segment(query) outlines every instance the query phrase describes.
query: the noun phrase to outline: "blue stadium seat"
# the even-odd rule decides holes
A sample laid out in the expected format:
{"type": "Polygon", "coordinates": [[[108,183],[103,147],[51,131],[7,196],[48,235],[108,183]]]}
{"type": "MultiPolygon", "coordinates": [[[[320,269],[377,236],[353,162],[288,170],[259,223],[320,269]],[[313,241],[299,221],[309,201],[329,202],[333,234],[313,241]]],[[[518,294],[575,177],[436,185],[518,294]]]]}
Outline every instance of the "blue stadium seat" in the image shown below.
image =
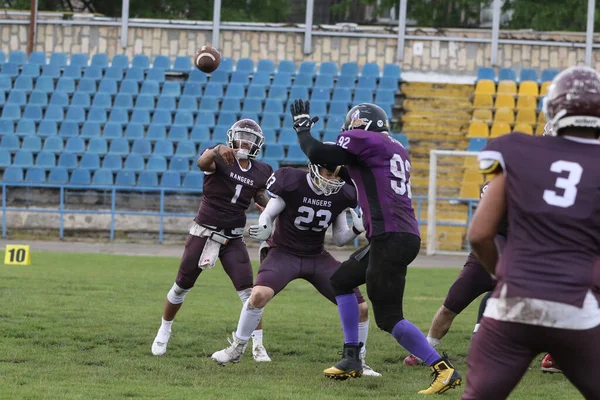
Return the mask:
{"type": "Polygon", "coordinates": [[[69,179],[68,173],[67,169],[66,169],[62,167],[56,167],[51,169],[48,178],[48,182],[49,184],[60,185],[67,184],[69,179]]]}
{"type": "Polygon", "coordinates": [[[11,159],[11,155],[9,151],[5,149],[0,149],[0,168],[5,168],[10,166],[12,162],[11,159]]]}
{"type": "Polygon", "coordinates": [[[212,112],[203,111],[199,111],[196,119],[198,124],[209,127],[210,128],[214,127],[216,125],[216,121],[215,114],[212,112]]]}
{"type": "Polygon", "coordinates": [[[152,81],[144,81],[141,88],[140,94],[143,95],[150,95],[156,97],[158,97],[160,93],[159,85],[158,82],[152,81]]]}
{"type": "Polygon", "coordinates": [[[138,54],[133,57],[132,62],[132,67],[143,69],[148,69],[150,66],[150,61],[148,55],[138,54]]]}
{"type": "Polygon", "coordinates": [[[217,126],[225,127],[229,128],[231,126],[237,121],[237,117],[235,113],[229,112],[224,111],[219,114],[217,121],[217,126]]]}
{"type": "Polygon", "coordinates": [[[0,50],[0,65],[5,63],[6,61],[6,56],[4,52],[5,51],[0,50]]]}
{"type": "Polygon", "coordinates": [[[355,104],[364,103],[372,103],[373,101],[373,89],[360,88],[355,90],[353,103],[355,104]]]}
{"type": "Polygon", "coordinates": [[[15,130],[14,121],[10,120],[6,120],[0,119],[0,135],[13,134],[15,133],[15,130]]]}
{"type": "Polygon", "coordinates": [[[381,105],[379,106],[383,106],[383,104],[394,104],[395,100],[395,91],[393,90],[381,90],[381,89],[376,91],[375,99],[375,103],[381,105]]]}
{"type": "Polygon", "coordinates": [[[233,68],[234,64],[232,59],[230,58],[221,58],[221,62],[219,66],[219,70],[221,70],[230,74],[233,70],[233,68]]]}
{"type": "Polygon", "coordinates": [[[145,170],[154,172],[161,173],[167,170],[167,162],[165,158],[166,157],[154,155],[148,159],[147,169],[145,170]]]}
{"type": "Polygon", "coordinates": [[[134,141],[131,150],[132,155],[133,154],[137,154],[146,157],[150,156],[152,153],[152,148],[150,140],[145,138],[139,138],[134,141]]]}
{"type": "Polygon", "coordinates": [[[104,69],[108,68],[109,64],[108,54],[104,53],[98,53],[94,55],[93,54],[91,61],[90,66],[98,67],[99,68],[104,69]]]}
{"type": "Polygon", "coordinates": [[[179,72],[188,72],[190,71],[192,67],[190,58],[186,56],[177,56],[174,61],[173,70],[179,72]]]}
{"type": "Polygon", "coordinates": [[[10,78],[14,78],[18,76],[19,74],[19,67],[17,64],[11,63],[6,63],[1,66],[1,73],[2,75],[10,78]]]}
{"type": "Polygon", "coordinates": [[[29,59],[28,63],[34,65],[42,66],[47,64],[47,61],[45,53],[41,52],[32,52],[29,57],[29,59]]]}
{"type": "Polygon", "coordinates": [[[59,157],[58,162],[58,166],[71,170],[76,169],[78,166],[78,162],[77,155],[73,153],[67,152],[62,152],[59,157]]]}
{"type": "Polygon", "coordinates": [[[99,93],[103,93],[111,95],[113,95],[117,94],[117,81],[113,79],[110,79],[106,78],[102,80],[101,80],[99,85],[98,90],[99,93]]]}
{"type": "Polygon", "coordinates": [[[32,184],[42,184],[46,183],[46,173],[45,169],[36,167],[31,167],[27,169],[25,177],[25,182],[32,184]]]}
{"type": "Polygon", "coordinates": [[[152,119],[151,124],[162,125],[171,125],[173,121],[172,122],[172,117],[171,112],[163,110],[156,110],[153,115],[152,119]]]}
{"type": "MultiPolygon", "coordinates": [[[[242,109],[240,105],[240,99],[234,98],[224,98],[221,106],[221,110],[225,110],[229,112],[241,113],[242,109]]],[[[246,99],[245,103],[256,103],[261,104],[261,101],[257,99],[246,99]]],[[[254,111],[248,111],[251,112],[260,112],[261,110],[254,109],[254,111]]]]}
{"type": "Polygon", "coordinates": [[[308,88],[304,87],[292,87],[291,91],[290,92],[289,98],[293,100],[298,99],[303,99],[305,100],[309,98],[308,88]]]}
{"type": "Polygon", "coordinates": [[[110,112],[109,117],[109,122],[118,123],[122,125],[124,125],[128,123],[128,111],[126,110],[113,108],[110,112]]]}
{"type": "Polygon", "coordinates": [[[95,169],[93,174],[92,181],[92,185],[103,186],[111,186],[114,184],[113,177],[113,171],[109,169],[99,168],[100,169],[95,169]]]}
{"type": "Polygon", "coordinates": [[[129,140],[133,140],[137,139],[145,137],[144,136],[144,128],[143,124],[129,123],[126,128],[125,133],[125,137],[129,140]]]}
{"type": "Polygon", "coordinates": [[[130,153],[129,144],[128,140],[124,138],[116,138],[111,141],[109,149],[109,153],[115,154],[121,156],[125,156],[129,154],[130,153]]]}
{"type": "Polygon", "coordinates": [[[12,51],[9,55],[9,57],[8,62],[16,64],[22,66],[20,65],[25,65],[27,62],[27,54],[21,51],[12,51]]]}
{"type": "Polygon", "coordinates": [[[316,101],[329,102],[331,94],[330,93],[330,89],[326,88],[315,88],[312,90],[311,99],[311,106],[313,101],[316,101]]]}
{"type": "Polygon", "coordinates": [[[261,124],[262,129],[270,129],[277,130],[281,129],[281,125],[280,114],[278,113],[271,113],[265,112],[263,115],[262,119],[261,124]]]}
{"type": "Polygon", "coordinates": [[[175,97],[165,96],[163,95],[159,97],[159,98],[156,105],[156,109],[165,110],[172,112],[176,110],[176,104],[175,97]]]}
{"type": "Polygon", "coordinates": [[[48,78],[56,79],[60,78],[61,74],[61,67],[60,67],[56,65],[48,65],[42,67],[42,72],[41,77],[48,78]]]}
{"type": "Polygon", "coordinates": [[[166,139],[166,129],[165,125],[150,125],[150,126],[147,133],[147,139],[151,141],[154,141],[166,139]]]}
{"type": "Polygon", "coordinates": [[[176,150],[175,155],[178,156],[185,158],[191,158],[197,156],[195,144],[193,142],[186,140],[181,140],[178,144],[176,150]]]}
{"type": "Polygon", "coordinates": [[[81,154],[86,151],[86,147],[84,139],[80,137],[69,137],[67,140],[65,147],[65,151],[68,152],[79,154],[81,154]]]}
{"type": "Polygon", "coordinates": [[[103,159],[102,166],[102,168],[108,169],[112,171],[116,171],[122,169],[122,156],[118,154],[112,154],[108,153],[103,159]]]}
{"type": "Polygon", "coordinates": [[[227,85],[229,82],[230,72],[228,72],[220,68],[210,74],[210,83],[218,84],[222,86],[223,85],[227,85]]]}
{"type": "MultiPolygon", "coordinates": [[[[118,138],[122,137],[123,133],[123,125],[119,123],[109,122],[104,126],[103,133],[103,137],[110,140],[111,139],[118,138]]],[[[131,125],[130,123],[128,126],[131,125]]]]}
{"type": "MultiPolygon", "coordinates": [[[[261,100],[266,98],[266,87],[261,85],[250,85],[248,89],[247,95],[246,98],[252,98],[261,99],[261,100]]],[[[286,99],[287,97],[287,92],[286,94],[286,99]]]]}
{"type": "Polygon", "coordinates": [[[541,76],[540,80],[543,84],[543,82],[552,81],[557,74],[558,76],[559,71],[555,69],[544,69],[541,74],[541,76]]]}
{"type": "Polygon", "coordinates": [[[4,182],[17,183],[23,182],[23,177],[24,173],[22,168],[13,166],[9,166],[4,170],[3,179],[4,182]]]}
{"type": "MultiPolygon", "coordinates": [[[[88,139],[97,138],[101,136],[101,124],[97,122],[89,121],[88,119],[83,125],[81,129],[81,137],[84,138],[88,139]]],[[[90,141],[90,145],[91,147],[91,143],[90,141]]]]}
{"type": "MultiPolygon", "coordinates": [[[[322,119],[326,114],[327,116],[327,105],[326,101],[320,100],[315,100],[311,99],[310,106],[310,110],[312,115],[318,116],[322,119]]],[[[284,111],[283,115],[287,114],[284,111]]],[[[313,93],[314,95],[314,90],[313,93]]]]}
{"type": "Polygon", "coordinates": [[[127,81],[130,81],[136,83],[140,83],[145,80],[144,79],[144,70],[140,68],[133,67],[126,70],[125,77],[123,83],[127,81]]]}
{"type": "Polygon", "coordinates": [[[335,130],[337,134],[340,130],[344,122],[345,116],[339,115],[331,115],[328,117],[327,124],[327,129],[330,130],[335,130]]]}
{"type": "Polygon", "coordinates": [[[68,108],[66,116],[65,121],[75,122],[81,124],[85,123],[85,109],[82,107],[72,106],[68,108]]]}
{"type": "Polygon", "coordinates": [[[397,134],[392,134],[392,137],[400,142],[404,148],[405,147],[408,151],[409,149],[409,143],[408,138],[405,134],[401,133],[397,134]]]}
{"type": "Polygon", "coordinates": [[[36,126],[34,121],[29,119],[22,119],[17,123],[16,132],[15,132],[17,136],[28,136],[35,135],[36,133],[36,126]]]}
{"type": "Polygon", "coordinates": [[[33,78],[37,78],[40,74],[40,69],[39,65],[35,64],[28,64],[24,65],[21,71],[20,77],[24,77],[32,79],[33,78]]]}
{"type": "Polygon", "coordinates": [[[286,128],[282,129],[279,135],[279,139],[277,143],[281,145],[289,146],[290,145],[297,144],[298,142],[297,134],[296,133],[293,129],[289,128],[286,128]]]}
{"type": "Polygon", "coordinates": [[[3,108],[1,118],[4,120],[12,121],[14,122],[18,121],[21,117],[21,108],[19,105],[13,104],[6,104],[3,108]]]}
{"type": "Polygon", "coordinates": [[[25,108],[23,115],[23,119],[28,120],[30,120],[36,122],[40,122],[42,119],[42,109],[40,106],[32,105],[27,105],[25,108]]]}
{"type": "Polygon", "coordinates": [[[210,98],[203,98],[201,101],[199,110],[201,111],[216,112],[219,110],[219,102],[217,98],[213,98],[209,97],[210,98]]]}
{"type": "Polygon", "coordinates": [[[317,70],[315,61],[303,61],[303,63],[302,61],[298,70],[298,74],[305,74],[313,76],[316,75],[317,70]]]}
{"type": "Polygon", "coordinates": [[[313,85],[313,75],[305,74],[299,74],[297,75],[296,75],[292,86],[292,90],[295,88],[311,88],[313,85]]]}
{"type": "Polygon", "coordinates": [[[0,91],[4,93],[6,92],[10,92],[12,89],[12,82],[10,77],[0,75],[0,91]]]}
{"type": "Polygon", "coordinates": [[[182,95],[179,99],[179,103],[177,109],[181,110],[190,111],[194,113],[198,111],[198,102],[196,97],[187,95],[182,95]]]}
{"type": "Polygon", "coordinates": [[[82,169],[80,168],[72,171],[70,180],[70,184],[75,185],[90,185],[91,183],[91,171],[86,169],[82,169]]]}
{"type": "Polygon", "coordinates": [[[105,124],[107,121],[107,117],[105,109],[99,108],[91,108],[89,111],[87,121],[96,123],[101,124],[105,124]]]}
{"type": "Polygon", "coordinates": [[[396,79],[396,81],[400,80],[401,74],[401,69],[399,65],[397,64],[385,64],[382,73],[382,77],[387,78],[392,78],[396,79]]]}
{"type": "Polygon", "coordinates": [[[378,64],[374,63],[368,63],[363,66],[361,76],[379,77],[380,73],[378,64]]]}
{"type": "Polygon", "coordinates": [[[231,79],[230,84],[233,84],[242,85],[245,87],[249,85],[250,76],[249,76],[248,72],[240,71],[234,71],[231,76],[231,79]]]}
{"type": "Polygon", "coordinates": [[[178,82],[169,81],[165,82],[162,88],[161,95],[161,96],[165,96],[178,97],[181,95],[181,86],[179,82],[178,82]]]}
{"type": "Polygon", "coordinates": [[[277,72],[282,72],[287,73],[293,75],[296,73],[296,65],[294,61],[288,60],[281,60],[278,65],[277,72]]]}
{"type": "Polygon", "coordinates": [[[0,90],[0,107],[3,107],[5,103],[6,99],[5,93],[4,92],[0,90]]]}
{"type": "MultiPolygon", "coordinates": [[[[89,108],[91,104],[90,95],[89,93],[76,92],[71,99],[71,106],[81,107],[85,109],[89,108]]],[[[105,111],[105,108],[101,110],[105,111]]]]}
{"type": "MultiPolygon", "coordinates": [[[[29,100],[29,104],[34,105],[40,106],[45,108],[48,104],[48,96],[46,93],[38,91],[33,91],[30,96],[29,100]]],[[[3,94],[0,94],[0,104],[3,97],[3,94]]]]}
{"type": "MultiPolygon", "coordinates": [[[[313,135],[317,135],[321,132],[325,130],[324,121],[324,120],[325,119],[321,118],[312,126],[311,131],[313,135]]],[[[290,125],[294,125],[293,124],[290,120],[290,125]]],[[[284,122],[284,126],[288,126],[289,125],[285,125],[285,120],[284,122]]],[[[319,138],[319,136],[315,136],[317,137],[318,140],[319,138]]]]}
{"type": "Polygon", "coordinates": [[[168,139],[175,142],[186,141],[188,140],[188,129],[186,126],[174,125],[169,129],[168,138],[168,139]]]}
{"type": "Polygon", "coordinates": [[[32,153],[36,154],[41,151],[42,147],[41,138],[38,136],[26,136],[28,137],[24,137],[23,142],[21,148],[23,150],[31,151],[32,153]]]}
{"type": "Polygon", "coordinates": [[[155,171],[151,171],[145,170],[140,173],[138,179],[137,184],[138,186],[149,187],[157,187],[159,183],[158,175],[155,171]]]}
{"type": "Polygon", "coordinates": [[[15,155],[13,162],[13,165],[19,167],[27,168],[31,166],[33,166],[33,154],[31,151],[25,150],[18,150],[15,155]]]}
{"type": "Polygon", "coordinates": [[[251,85],[258,85],[269,86],[271,81],[271,77],[269,72],[257,71],[252,77],[251,85]]]}
{"type": "MultiPolygon", "coordinates": [[[[199,147],[198,153],[201,154],[206,150],[213,147],[217,145],[218,143],[214,141],[204,141],[206,142],[202,142],[199,147]]],[[[212,135],[215,136],[217,135],[212,135]]]]}
{"type": "Polygon", "coordinates": [[[211,81],[206,85],[204,93],[204,97],[210,97],[219,98],[219,99],[223,97],[223,87],[222,85],[218,83],[214,83],[211,81]]]}
{"type": "Polygon", "coordinates": [[[141,155],[132,153],[127,156],[125,160],[124,169],[125,171],[136,172],[144,171],[145,167],[144,157],[141,155]]]}
{"type": "Polygon", "coordinates": [[[275,65],[273,61],[271,60],[266,59],[262,59],[258,61],[257,68],[257,72],[265,72],[271,74],[275,71],[275,65]]]}
{"type": "Polygon", "coordinates": [[[329,130],[325,131],[322,141],[325,143],[326,142],[331,142],[335,143],[337,142],[337,138],[339,133],[339,129],[335,130],[329,130]]]}
{"type": "MultiPolygon", "coordinates": [[[[58,106],[61,110],[62,113],[63,108],[65,108],[69,106],[69,98],[67,94],[66,93],[58,92],[54,92],[51,96],[49,106],[46,111],[46,114],[48,114],[48,110],[53,109],[51,108],[57,109],[58,106]]],[[[62,120],[63,118],[59,119],[62,120]]]]}
{"type": "MultiPolygon", "coordinates": [[[[274,113],[282,115],[285,113],[284,110],[284,104],[282,100],[280,99],[267,99],[265,103],[264,112],[267,113],[274,113]]],[[[311,101],[311,113],[313,104],[311,101]]],[[[317,114],[315,113],[315,115],[319,115],[317,114]]]]}
{"type": "MultiPolygon", "coordinates": [[[[6,101],[6,104],[12,106],[18,106],[19,110],[24,107],[27,103],[27,92],[18,90],[14,90],[10,92],[6,101]]],[[[9,114],[13,114],[13,111],[10,111],[9,114]]],[[[20,111],[19,113],[19,118],[20,116],[20,111]]]]}
{"type": "Polygon", "coordinates": [[[70,66],[65,67],[62,77],[65,78],[69,78],[75,80],[73,81],[77,81],[82,78],[82,71],[81,67],[73,65],[68,65],[70,66]]]}
{"type": "Polygon", "coordinates": [[[169,157],[173,156],[174,153],[173,142],[172,142],[168,140],[157,140],[154,146],[154,150],[153,155],[157,155],[165,157],[169,157]]]}
{"type": "Polygon", "coordinates": [[[160,55],[155,56],[155,57],[152,65],[154,69],[161,69],[168,70],[171,68],[170,59],[168,56],[160,55]]]}
{"type": "Polygon", "coordinates": [[[303,164],[308,162],[308,158],[306,156],[302,151],[302,150],[298,144],[289,146],[287,157],[285,159],[286,162],[292,164],[303,164]]]}
{"type": "Polygon", "coordinates": [[[469,140],[469,143],[467,151],[479,152],[480,151],[487,145],[487,140],[483,138],[473,138],[469,140]]]}
{"type": "MultiPolygon", "coordinates": [[[[247,113],[261,113],[262,111],[262,101],[257,99],[246,99],[244,102],[243,109],[242,107],[242,112],[247,113]]],[[[223,107],[223,109],[228,111],[231,112],[235,111],[228,108],[223,107]]]]}
{"type": "MultiPolygon", "coordinates": [[[[91,153],[87,152],[89,153],[84,153],[81,159],[80,164],[81,168],[93,170],[99,169],[100,167],[100,159],[99,154],[95,154],[91,153]]],[[[90,149],[92,146],[90,142],[90,144],[90,149]]]]}
{"type": "Polygon", "coordinates": [[[101,80],[103,76],[103,72],[101,67],[95,66],[89,66],[91,67],[87,67],[84,71],[83,79],[88,79],[97,82],[101,80]]]}
{"type": "Polygon", "coordinates": [[[378,86],[379,89],[393,90],[398,91],[398,81],[396,78],[392,77],[381,77],[378,86]]]}
{"type": "Polygon", "coordinates": [[[248,74],[253,73],[254,71],[254,63],[252,59],[248,58],[242,58],[237,61],[236,66],[236,71],[244,72],[248,74]]]}
{"type": "Polygon", "coordinates": [[[507,80],[512,81],[516,81],[517,79],[516,73],[514,69],[512,68],[502,68],[499,70],[498,77],[498,81],[507,80]]]}
{"type": "Polygon", "coordinates": [[[284,159],[284,148],[282,144],[270,144],[272,145],[265,146],[263,159],[266,160],[276,160],[278,161],[284,159]]]}
{"type": "Polygon", "coordinates": [[[181,176],[179,172],[173,171],[166,171],[162,176],[160,185],[163,187],[180,187],[181,185],[181,176]]]}
{"type": "Polygon", "coordinates": [[[268,98],[274,98],[278,99],[287,100],[288,98],[288,90],[286,87],[280,86],[272,86],[269,90],[268,98]]]}
{"type": "Polygon", "coordinates": [[[496,81],[496,76],[495,71],[493,68],[489,67],[481,67],[478,69],[476,82],[480,80],[489,80],[496,81]]]}
{"type": "MultiPolygon", "coordinates": [[[[112,99],[110,95],[106,93],[96,93],[94,96],[92,104],[91,104],[94,108],[106,110],[112,108],[112,99]]],[[[117,99],[115,99],[115,107],[130,108],[126,106],[133,102],[130,96],[127,98],[129,102],[124,104],[118,103],[117,105],[117,99]]],[[[127,96],[126,94],[122,96],[127,96]]]]}
{"type": "Polygon", "coordinates": [[[197,171],[190,171],[184,176],[183,181],[182,187],[186,188],[195,189],[203,189],[204,173],[197,171]]]}
{"type": "Polygon", "coordinates": [[[58,133],[57,123],[55,122],[43,120],[39,125],[38,130],[38,135],[42,137],[53,136],[57,135],[58,133]]]}
{"type": "Polygon", "coordinates": [[[134,109],[131,118],[130,122],[132,123],[141,124],[146,126],[150,124],[150,112],[147,110],[138,109],[134,109]]]}
{"type": "Polygon", "coordinates": [[[263,129],[264,143],[267,144],[272,144],[277,143],[275,130],[271,129],[263,129]]]}
{"type": "Polygon", "coordinates": [[[56,157],[54,153],[45,151],[42,151],[37,154],[36,161],[35,165],[41,168],[43,168],[50,169],[55,167],[56,165],[56,157]]]}
{"type": "Polygon", "coordinates": [[[62,77],[58,80],[55,91],[62,92],[72,95],[75,91],[75,81],[71,78],[65,77],[62,77]]]}
{"type": "Polygon", "coordinates": [[[377,86],[376,77],[368,76],[360,76],[358,80],[357,88],[360,89],[366,89],[375,90],[377,86]]]}
{"type": "Polygon", "coordinates": [[[62,138],[58,136],[50,136],[46,138],[44,142],[43,151],[46,151],[54,153],[60,153],[63,151],[64,143],[62,138]]]}
{"type": "Polygon", "coordinates": [[[87,152],[93,154],[103,155],[107,153],[108,151],[108,146],[105,138],[97,137],[95,137],[91,139],[89,143],[87,152]]]}
{"type": "Polygon", "coordinates": [[[108,68],[107,67],[106,73],[104,79],[107,80],[112,80],[117,82],[121,82],[123,80],[124,76],[124,70],[120,68],[112,66],[108,68]]]}
{"type": "Polygon", "coordinates": [[[14,83],[14,90],[18,90],[27,92],[28,93],[32,91],[33,89],[33,82],[32,78],[23,76],[18,76],[14,83]]]}
{"type": "Polygon", "coordinates": [[[245,96],[245,90],[243,85],[235,84],[230,84],[227,88],[225,96],[226,98],[230,98],[243,99],[245,96]]]}
{"type": "Polygon", "coordinates": [[[318,75],[315,82],[315,88],[321,88],[325,89],[330,90],[334,87],[333,75],[318,75]]]}
{"type": "Polygon", "coordinates": [[[272,86],[290,88],[292,84],[291,80],[292,74],[284,72],[279,72],[274,75],[273,83],[272,81],[271,87],[272,86]]]}
{"type": "Polygon", "coordinates": [[[66,121],[61,124],[59,132],[59,135],[64,138],[67,137],[75,137],[79,135],[79,124],[76,122],[70,121],[66,121]]]}
{"type": "Polygon", "coordinates": [[[189,82],[192,82],[200,84],[206,84],[206,83],[208,79],[207,74],[203,72],[196,68],[194,68],[190,73],[188,79],[189,82]]]}
{"type": "Polygon", "coordinates": [[[337,63],[333,62],[325,62],[321,64],[319,68],[319,75],[329,75],[334,76],[338,75],[337,63]]]}
{"type": "Polygon", "coordinates": [[[135,104],[135,110],[147,111],[154,110],[155,106],[155,98],[153,95],[147,94],[142,94],[137,97],[135,104]]]}
{"type": "Polygon", "coordinates": [[[259,121],[259,117],[258,113],[244,112],[243,111],[239,119],[249,119],[254,121],[257,122],[259,121]]]}
{"type": "Polygon", "coordinates": [[[183,111],[177,111],[173,122],[174,125],[178,125],[185,126],[189,128],[191,128],[194,124],[194,117],[192,113],[191,112],[183,111]]]}
{"type": "Polygon", "coordinates": [[[145,80],[148,81],[153,81],[158,83],[162,83],[165,82],[165,69],[152,68],[147,71],[147,74],[145,80]]]}
{"type": "Polygon", "coordinates": [[[47,93],[50,93],[54,91],[54,83],[53,78],[45,76],[39,77],[36,82],[35,89],[35,90],[47,93]]]}
{"type": "Polygon", "coordinates": [[[520,75],[519,80],[520,82],[527,81],[531,81],[538,82],[538,74],[536,69],[529,68],[525,68],[520,71],[520,75]]]}
{"type": "Polygon", "coordinates": [[[196,125],[192,130],[190,137],[190,140],[196,143],[210,140],[210,131],[208,127],[204,126],[196,125]]]}
{"type": "Polygon", "coordinates": [[[169,170],[171,171],[175,171],[179,172],[186,173],[189,171],[189,159],[188,157],[176,156],[173,156],[169,164],[169,170]]]}
{"type": "Polygon", "coordinates": [[[79,82],[78,86],[77,91],[83,93],[92,94],[96,93],[97,89],[96,84],[96,80],[88,78],[82,78],[79,82]]]}
{"type": "Polygon", "coordinates": [[[79,66],[77,67],[83,68],[87,67],[89,62],[87,53],[76,53],[71,55],[70,64],[70,66],[79,66]]]}
{"type": "Polygon", "coordinates": [[[333,91],[332,101],[335,102],[344,102],[350,104],[352,101],[351,93],[350,89],[344,88],[335,88],[334,93],[333,91]]]}
{"type": "Polygon", "coordinates": [[[112,59],[111,63],[111,67],[116,67],[121,69],[125,69],[129,67],[129,59],[127,55],[123,54],[118,54],[120,55],[115,55],[112,59]]]}

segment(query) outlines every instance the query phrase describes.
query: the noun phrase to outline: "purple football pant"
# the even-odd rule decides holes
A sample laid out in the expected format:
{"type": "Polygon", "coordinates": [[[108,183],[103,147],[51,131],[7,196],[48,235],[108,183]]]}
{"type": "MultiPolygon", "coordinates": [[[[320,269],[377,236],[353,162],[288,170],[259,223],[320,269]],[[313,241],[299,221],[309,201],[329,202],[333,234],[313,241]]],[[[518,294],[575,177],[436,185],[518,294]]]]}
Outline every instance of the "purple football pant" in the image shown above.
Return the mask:
{"type": "Polygon", "coordinates": [[[474,336],[468,356],[467,387],[462,400],[505,400],[527,371],[533,359],[540,353],[549,352],[572,384],[581,392],[586,399],[600,399],[600,386],[596,383],[600,369],[600,326],[587,330],[573,330],[552,328],[500,321],[484,317],[481,323],[478,333],[474,336]]]}

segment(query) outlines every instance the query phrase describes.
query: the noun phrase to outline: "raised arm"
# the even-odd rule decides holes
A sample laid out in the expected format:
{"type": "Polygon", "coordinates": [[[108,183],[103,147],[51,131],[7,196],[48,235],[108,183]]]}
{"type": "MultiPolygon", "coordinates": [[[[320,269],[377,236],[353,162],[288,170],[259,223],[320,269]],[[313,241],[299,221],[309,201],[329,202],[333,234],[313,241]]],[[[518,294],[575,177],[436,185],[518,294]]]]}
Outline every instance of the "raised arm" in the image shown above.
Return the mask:
{"type": "Polygon", "coordinates": [[[227,164],[232,165],[236,156],[236,152],[229,147],[221,144],[219,144],[212,149],[208,149],[204,151],[197,161],[197,165],[200,170],[204,172],[214,172],[216,169],[216,164],[215,160],[219,157],[223,159],[227,164]]]}

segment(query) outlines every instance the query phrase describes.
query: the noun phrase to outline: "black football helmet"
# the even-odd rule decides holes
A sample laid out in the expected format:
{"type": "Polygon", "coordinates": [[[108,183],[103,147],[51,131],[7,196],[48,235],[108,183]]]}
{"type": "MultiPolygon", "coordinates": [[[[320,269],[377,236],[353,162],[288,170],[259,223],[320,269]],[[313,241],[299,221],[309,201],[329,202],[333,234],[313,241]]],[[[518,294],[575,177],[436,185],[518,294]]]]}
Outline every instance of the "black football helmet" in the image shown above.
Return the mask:
{"type": "MultiPolygon", "coordinates": [[[[345,183],[344,181],[339,178],[339,172],[342,167],[338,165],[320,164],[315,164],[309,161],[308,165],[310,177],[315,187],[322,191],[325,196],[336,194],[341,190],[345,183]],[[321,174],[321,168],[324,168],[335,174],[336,177],[332,179],[328,179],[321,174]]],[[[324,144],[336,146],[334,142],[324,142],[324,144]]]]}
{"type": "Polygon", "coordinates": [[[233,126],[227,131],[227,145],[232,148],[247,152],[247,158],[253,159],[257,157],[264,143],[264,136],[260,127],[256,122],[250,119],[243,119],[231,125],[233,126]]]}
{"type": "Polygon", "coordinates": [[[374,132],[389,132],[389,122],[387,114],[381,107],[371,103],[362,103],[353,107],[347,114],[342,127],[342,131],[346,131],[354,129],[359,129],[374,132]]]}

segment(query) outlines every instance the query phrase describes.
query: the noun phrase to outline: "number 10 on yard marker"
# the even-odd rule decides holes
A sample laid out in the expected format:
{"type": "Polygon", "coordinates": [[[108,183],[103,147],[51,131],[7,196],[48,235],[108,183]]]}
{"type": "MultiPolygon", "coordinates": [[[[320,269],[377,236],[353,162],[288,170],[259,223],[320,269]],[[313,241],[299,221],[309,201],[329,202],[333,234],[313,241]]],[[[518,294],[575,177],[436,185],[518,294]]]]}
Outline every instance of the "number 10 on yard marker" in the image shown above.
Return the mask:
{"type": "Polygon", "coordinates": [[[11,265],[31,265],[30,252],[30,245],[6,245],[5,253],[5,257],[4,264],[11,265]]]}

